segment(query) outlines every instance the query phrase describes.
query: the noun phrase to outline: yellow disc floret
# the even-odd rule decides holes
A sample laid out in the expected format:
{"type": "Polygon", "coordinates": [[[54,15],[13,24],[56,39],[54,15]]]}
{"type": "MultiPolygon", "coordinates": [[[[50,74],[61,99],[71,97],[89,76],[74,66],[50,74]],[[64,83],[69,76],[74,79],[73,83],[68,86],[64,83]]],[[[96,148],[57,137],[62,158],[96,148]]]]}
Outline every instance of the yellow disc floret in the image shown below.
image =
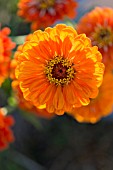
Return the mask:
{"type": "Polygon", "coordinates": [[[55,58],[50,60],[47,65],[45,71],[45,73],[47,77],[51,84],[52,83],[56,85],[63,85],[67,84],[74,78],[75,72],[74,68],[72,66],[74,65],[62,57],[58,57],[58,56],[56,57],[55,58]]]}

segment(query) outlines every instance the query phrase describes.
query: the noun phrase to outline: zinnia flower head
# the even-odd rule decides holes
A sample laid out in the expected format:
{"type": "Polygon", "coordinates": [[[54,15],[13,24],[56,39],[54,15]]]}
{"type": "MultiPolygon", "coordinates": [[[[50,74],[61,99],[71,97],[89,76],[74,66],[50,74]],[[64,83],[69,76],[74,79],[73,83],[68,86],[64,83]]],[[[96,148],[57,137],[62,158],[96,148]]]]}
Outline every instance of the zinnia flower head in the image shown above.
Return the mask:
{"type": "Polygon", "coordinates": [[[77,7],[77,2],[76,2],[73,0],[20,0],[20,2],[18,4],[18,9],[19,7],[18,14],[18,15],[30,22],[32,23],[31,27],[33,30],[37,30],[39,28],[44,28],[53,24],[54,22],[58,20],[62,20],[65,16],[67,16],[72,19],[76,16],[76,12],[75,8],[77,7]]]}
{"type": "Polygon", "coordinates": [[[5,116],[3,109],[0,109],[0,151],[5,149],[10,145],[8,144],[14,142],[14,138],[12,130],[10,129],[10,125],[11,127],[14,123],[14,120],[12,116],[5,116]]]}
{"type": "MultiPolygon", "coordinates": [[[[15,71],[17,64],[18,55],[21,53],[22,49],[22,45],[19,45],[16,52],[15,51],[14,58],[11,62],[10,68],[11,72],[10,70],[10,76],[13,81],[12,82],[12,88],[14,92],[15,97],[17,101],[17,103],[20,109],[21,107],[21,109],[26,111],[29,112],[34,113],[36,115],[40,117],[47,118],[51,118],[55,115],[51,113],[49,113],[45,110],[47,109],[39,109],[35,107],[31,101],[27,101],[23,96],[23,94],[19,86],[19,83],[15,76],[15,71]]],[[[30,40],[31,34],[27,36],[25,41],[30,40]]]]}
{"type": "Polygon", "coordinates": [[[0,30],[0,87],[1,85],[5,79],[5,77],[6,79],[9,73],[10,65],[10,64],[11,58],[10,60],[11,54],[11,52],[14,47],[15,47],[15,42],[14,44],[8,36],[10,33],[10,29],[8,28],[2,28],[4,29],[0,30]]]}
{"type": "Polygon", "coordinates": [[[102,58],[101,54],[96,46],[92,47],[91,44],[90,39],[83,34],[78,35],[76,31],[72,27],[61,24],[57,24],[54,28],[47,28],[43,31],[39,30],[33,33],[32,38],[23,45],[22,51],[18,57],[18,64],[16,70],[16,76],[19,82],[20,87],[23,93],[25,99],[31,101],[37,107],[43,106],[47,111],[51,113],[62,114],[66,111],[70,110],[73,106],[75,107],[79,107],[83,105],[88,105],[90,101],[89,97],[90,98],[95,98],[98,93],[98,88],[102,82],[104,66],[101,62],[101,58],[102,58]]]}
{"type": "Polygon", "coordinates": [[[104,117],[112,113],[113,109],[113,77],[112,73],[108,72],[106,72],[105,76],[104,74],[103,82],[99,90],[99,94],[98,95],[95,99],[91,99],[91,103],[90,101],[89,105],[80,107],[81,108],[75,108],[71,111],[70,115],[71,115],[77,120],[80,122],[86,122],[95,123],[103,117],[104,117]]]}
{"type": "Polygon", "coordinates": [[[77,29],[78,33],[85,33],[91,40],[93,45],[94,45],[98,46],[99,50],[101,53],[103,57],[103,62],[107,68],[108,66],[109,68],[110,64],[113,69],[113,18],[112,20],[113,14],[113,9],[108,7],[97,7],[91,11],[83,16],[80,20],[77,25],[77,29]]]}

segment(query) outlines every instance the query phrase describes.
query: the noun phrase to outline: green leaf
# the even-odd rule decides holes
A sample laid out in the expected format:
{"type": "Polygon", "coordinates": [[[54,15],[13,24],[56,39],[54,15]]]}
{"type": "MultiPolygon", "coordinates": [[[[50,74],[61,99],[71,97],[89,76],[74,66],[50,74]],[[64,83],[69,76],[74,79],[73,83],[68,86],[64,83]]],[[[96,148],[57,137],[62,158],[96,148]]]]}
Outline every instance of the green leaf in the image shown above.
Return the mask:
{"type": "Polygon", "coordinates": [[[12,95],[11,94],[11,89],[12,91],[11,84],[11,79],[9,78],[7,78],[3,83],[1,87],[8,96],[12,95]]]}
{"type": "Polygon", "coordinates": [[[12,107],[16,107],[17,105],[17,101],[14,96],[10,96],[8,99],[8,105],[12,107]]]}

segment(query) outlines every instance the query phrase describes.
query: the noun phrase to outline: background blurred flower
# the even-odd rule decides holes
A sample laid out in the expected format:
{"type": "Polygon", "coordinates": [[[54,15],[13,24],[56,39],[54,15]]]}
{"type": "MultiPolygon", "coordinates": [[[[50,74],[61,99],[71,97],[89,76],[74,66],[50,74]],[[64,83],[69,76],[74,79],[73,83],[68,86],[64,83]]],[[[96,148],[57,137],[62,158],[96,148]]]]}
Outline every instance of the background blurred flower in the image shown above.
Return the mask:
{"type": "Polygon", "coordinates": [[[112,20],[113,13],[113,9],[111,8],[106,7],[100,8],[102,7],[97,7],[91,11],[83,16],[80,20],[77,25],[77,31],[80,33],[85,33],[91,40],[93,45],[97,45],[99,48],[100,52],[101,52],[103,57],[103,61],[106,67],[112,67],[113,69],[113,18],[112,20]]]}
{"type": "Polygon", "coordinates": [[[35,30],[39,28],[44,28],[51,25],[56,21],[58,20],[62,20],[65,18],[63,17],[68,17],[72,19],[76,16],[76,12],[77,2],[76,2],[73,0],[20,0],[20,2],[18,4],[18,15],[27,20],[25,21],[28,21],[32,23],[31,26],[32,29],[35,30]]]}
{"type": "Polygon", "coordinates": [[[10,33],[10,29],[8,28],[2,28],[4,29],[0,30],[0,85],[2,84],[4,80],[8,77],[9,73],[11,59],[12,49],[14,48],[16,44],[13,42],[11,40],[8,36],[10,33]]]}
{"type": "Polygon", "coordinates": [[[70,114],[76,119],[80,122],[85,122],[96,123],[99,119],[112,113],[113,109],[113,76],[111,72],[106,72],[108,73],[105,73],[104,77],[103,82],[99,90],[99,94],[98,95],[95,99],[91,99],[91,101],[89,105],[87,106],[83,106],[79,108],[74,108],[70,114]]]}
{"type": "Polygon", "coordinates": [[[12,126],[14,124],[14,120],[12,116],[5,116],[5,114],[3,110],[4,109],[0,109],[0,151],[7,148],[9,144],[9,143],[14,142],[14,138],[12,130],[11,131],[10,126],[12,126]]]}
{"type": "Polygon", "coordinates": [[[64,25],[60,24],[53,28],[48,28],[43,32],[39,30],[33,34],[31,39],[24,44],[21,54],[18,57],[18,63],[16,71],[16,75],[20,85],[21,89],[26,100],[30,100],[36,107],[40,107],[42,104],[46,110],[51,113],[55,112],[57,114],[64,114],[65,111],[69,111],[73,106],[77,107],[82,105],[86,105],[90,102],[89,98],[93,98],[97,96],[98,92],[98,88],[101,84],[103,75],[104,66],[101,62],[101,55],[97,49],[97,47],[92,47],[88,38],[84,34],[78,35],[76,31],[71,27],[64,25]]]}

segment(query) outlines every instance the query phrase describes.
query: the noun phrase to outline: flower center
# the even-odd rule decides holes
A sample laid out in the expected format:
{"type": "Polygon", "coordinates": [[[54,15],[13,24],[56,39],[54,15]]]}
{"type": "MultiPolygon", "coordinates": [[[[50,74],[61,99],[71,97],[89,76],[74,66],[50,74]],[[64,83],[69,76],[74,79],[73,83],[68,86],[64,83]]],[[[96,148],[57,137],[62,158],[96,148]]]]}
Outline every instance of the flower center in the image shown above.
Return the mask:
{"type": "Polygon", "coordinates": [[[67,76],[67,71],[66,73],[67,67],[62,65],[62,63],[57,63],[59,64],[55,64],[53,67],[52,73],[53,77],[54,77],[59,80],[60,79],[68,77],[67,76]]]}
{"type": "Polygon", "coordinates": [[[72,66],[74,65],[72,64],[68,61],[62,57],[58,57],[59,56],[55,57],[56,58],[50,60],[47,65],[45,69],[45,73],[47,77],[51,84],[52,83],[56,85],[63,85],[67,84],[74,78],[75,72],[74,68],[72,66]]]}
{"type": "Polygon", "coordinates": [[[47,9],[53,6],[55,2],[55,0],[39,0],[39,7],[42,9],[47,9]]]}
{"type": "Polygon", "coordinates": [[[95,32],[92,33],[91,37],[93,45],[97,45],[99,48],[103,48],[107,46],[109,46],[113,44],[113,32],[111,28],[112,27],[105,27],[99,26],[95,28],[95,32]]]}

